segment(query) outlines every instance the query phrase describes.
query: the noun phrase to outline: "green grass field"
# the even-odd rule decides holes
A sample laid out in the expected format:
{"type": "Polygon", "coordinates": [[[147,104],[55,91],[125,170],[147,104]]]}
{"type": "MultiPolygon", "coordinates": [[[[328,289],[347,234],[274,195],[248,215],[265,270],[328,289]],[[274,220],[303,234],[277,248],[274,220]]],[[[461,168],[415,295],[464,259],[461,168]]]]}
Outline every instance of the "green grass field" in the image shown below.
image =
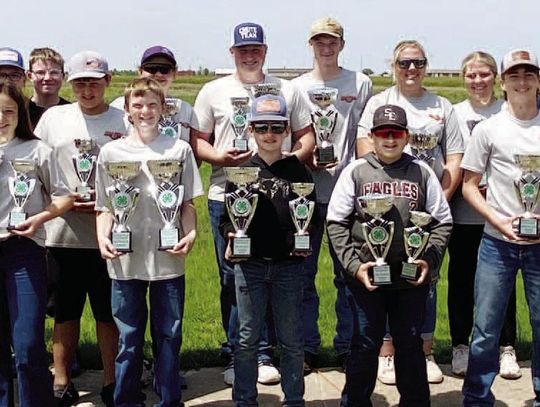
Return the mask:
{"type": "MultiPolygon", "coordinates": [[[[224,337],[221,327],[219,307],[219,281],[214,256],[213,243],[207,209],[206,196],[196,199],[198,218],[198,236],[196,244],[187,261],[186,281],[187,285],[184,324],[184,338],[182,350],[182,368],[195,368],[222,364],[219,355],[219,349],[224,337]]],[[[332,346],[335,324],[333,274],[325,241],[319,261],[319,271],[316,282],[320,297],[320,313],[319,326],[322,337],[321,361],[322,365],[332,365],[335,361],[332,346]]],[[[451,357],[451,347],[447,317],[447,281],[446,277],[447,261],[442,268],[442,278],[438,285],[438,317],[435,338],[435,350],[437,361],[448,362],[451,357]]],[[[81,330],[81,352],[83,364],[87,367],[99,367],[98,351],[95,342],[95,330],[89,307],[86,307],[81,330]]],[[[530,350],[531,333],[521,279],[518,281],[518,352],[520,358],[527,358],[530,350]]],[[[446,97],[453,103],[463,100],[466,96],[461,80],[456,78],[434,78],[425,80],[425,86],[430,90],[446,97]]],[[[194,77],[175,80],[171,94],[193,103],[199,88],[211,77],[194,77]]],[[[109,102],[123,93],[123,89],[134,76],[119,76],[113,78],[113,82],[107,91],[106,97],[109,102]]],[[[391,85],[391,78],[373,77],[375,91],[379,92],[391,85]]],[[[207,187],[210,168],[204,164],[201,169],[201,175],[207,187]]],[[[65,86],[61,95],[69,100],[73,99],[69,86],[65,86]]],[[[49,339],[52,328],[52,320],[47,320],[47,334],[49,339]]],[[[147,343],[146,350],[150,356],[150,336],[147,329],[147,343]]]]}

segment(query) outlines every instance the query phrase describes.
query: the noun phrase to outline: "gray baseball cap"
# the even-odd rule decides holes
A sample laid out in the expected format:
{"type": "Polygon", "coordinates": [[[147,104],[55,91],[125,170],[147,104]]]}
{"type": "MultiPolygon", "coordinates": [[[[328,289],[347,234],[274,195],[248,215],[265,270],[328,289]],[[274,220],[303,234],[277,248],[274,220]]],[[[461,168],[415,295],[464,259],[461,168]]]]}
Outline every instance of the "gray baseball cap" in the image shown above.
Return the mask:
{"type": "Polygon", "coordinates": [[[109,73],[108,64],[105,58],[95,51],[84,50],[74,55],[69,61],[67,65],[68,81],[81,78],[103,78],[109,73]]]}

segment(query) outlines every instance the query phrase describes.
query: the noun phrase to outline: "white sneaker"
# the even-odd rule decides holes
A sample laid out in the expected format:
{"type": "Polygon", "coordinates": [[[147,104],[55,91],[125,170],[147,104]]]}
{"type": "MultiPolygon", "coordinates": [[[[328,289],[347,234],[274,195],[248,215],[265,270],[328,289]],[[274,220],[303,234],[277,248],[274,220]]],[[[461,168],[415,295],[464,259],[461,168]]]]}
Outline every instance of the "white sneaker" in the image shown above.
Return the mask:
{"type": "Polygon", "coordinates": [[[442,382],[444,378],[443,374],[441,370],[437,364],[432,354],[428,355],[426,355],[426,360],[427,378],[429,383],[440,383],[442,382]]]}
{"type": "Polygon", "coordinates": [[[258,361],[258,382],[262,384],[275,384],[279,383],[281,379],[281,375],[275,366],[269,361],[258,361]]]}
{"type": "Polygon", "coordinates": [[[391,385],[396,385],[396,380],[394,364],[394,359],[393,355],[388,355],[386,356],[379,356],[378,359],[379,360],[378,367],[377,377],[380,382],[384,384],[391,385]]]}
{"type": "Polygon", "coordinates": [[[225,368],[223,372],[223,377],[224,383],[230,386],[234,385],[234,365],[232,361],[231,361],[225,368]]]}
{"type": "Polygon", "coordinates": [[[452,373],[458,376],[465,376],[467,371],[468,362],[469,350],[468,346],[461,344],[453,348],[452,355],[452,373]]]}
{"type": "Polygon", "coordinates": [[[521,377],[522,373],[518,364],[517,361],[515,350],[512,346],[507,346],[505,347],[500,347],[500,368],[499,373],[502,378],[507,379],[517,379],[521,377]]]}

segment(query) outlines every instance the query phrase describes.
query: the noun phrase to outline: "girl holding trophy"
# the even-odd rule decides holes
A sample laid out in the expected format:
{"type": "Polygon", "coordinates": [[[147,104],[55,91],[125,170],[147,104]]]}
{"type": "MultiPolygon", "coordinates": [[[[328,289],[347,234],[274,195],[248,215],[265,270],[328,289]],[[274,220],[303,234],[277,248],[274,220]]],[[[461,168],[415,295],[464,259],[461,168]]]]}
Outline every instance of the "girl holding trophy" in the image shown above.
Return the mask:
{"type": "Polygon", "coordinates": [[[119,350],[115,367],[116,385],[114,399],[117,405],[144,405],[144,396],[139,385],[143,367],[143,347],[147,315],[146,294],[149,289],[151,332],[154,352],[155,390],[164,405],[176,406],[181,405],[179,366],[185,283],[184,272],[184,260],[194,244],[196,233],[196,213],[191,199],[204,194],[196,164],[189,144],[181,139],[168,137],[160,133],[158,126],[165,104],[165,97],[161,87],[154,79],[135,79],[125,91],[125,109],[133,125],[127,138],[111,142],[102,149],[98,158],[96,186],[97,197],[96,202],[98,243],[102,256],[107,259],[109,274],[112,279],[112,301],[113,315],[120,334],[119,350]]]}
{"type": "Polygon", "coordinates": [[[3,198],[0,202],[0,406],[8,406],[13,400],[11,348],[13,348],[18,382],[19,403],[23,406],[53,406],[53,392],[44,339],[44,326],[47,296],[47,278],[45,256],[45,232],[43,223],[67,211],[75,201],[65,186],[65,181],[55,165],[51,149],[32,133],[25,101],[21,92],[12,84],[0,81],[0,187],[3,192],[3,198]]]}

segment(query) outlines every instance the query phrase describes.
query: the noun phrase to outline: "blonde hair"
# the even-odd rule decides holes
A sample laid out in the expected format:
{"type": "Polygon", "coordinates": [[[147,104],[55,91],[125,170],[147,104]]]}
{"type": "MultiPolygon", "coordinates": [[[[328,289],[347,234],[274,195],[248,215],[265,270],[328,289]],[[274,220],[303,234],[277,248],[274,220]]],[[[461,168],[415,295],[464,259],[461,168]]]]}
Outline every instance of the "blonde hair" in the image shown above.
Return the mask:
{"type": "Polygon", "coordinates": [[[32,65],[38,61],[42,61],[44,62],[49,61],[56,64],[60,66],[63,73],[64,69],[64,60],[62,56],[58,52],[50,48],[44,47],[42,48],[36,48],[31,51],[29,59],[29,71],[32,71],[32,65]]]}
{"type": "Polygon", "coordinates": [[[158,82],[153,79],[149,78],[137,78],[132,81],[126,88],[124,93],[125,103],[126,109],[129,105],[130,98],[133,96],[143,96],[148,93],[152,93],[156,96],[163,106],[165,105],[165,95],[164,91],[162,87],[158,82]]]}
{"type": "MultiPolygon", "coordinates": [[[[427,59],[427,55],[424,48],[418,41],[414,40],[403,40],[398,43],[394,48],[391,66],[394,82],[396,78],[396,72],[397,62],[399,59],[400,53],[405,49],[410,47],[419,49],[418,50],[422,53],[423,57],[427,59]]],[[[427,68],[427,62],[426,65],[427,68]]]]}
{"type": "Polygon", "coordinates": [[[497,76],[498,72],[497,63],[493,57],[493,56],[488,53],[481,51],[474,51],[467,55],[463,60],[461,66],[461,72],[463,77],[466,72],[468,65],[473,62],[480,62],[488,66],[492,73],[497,76]]]}

